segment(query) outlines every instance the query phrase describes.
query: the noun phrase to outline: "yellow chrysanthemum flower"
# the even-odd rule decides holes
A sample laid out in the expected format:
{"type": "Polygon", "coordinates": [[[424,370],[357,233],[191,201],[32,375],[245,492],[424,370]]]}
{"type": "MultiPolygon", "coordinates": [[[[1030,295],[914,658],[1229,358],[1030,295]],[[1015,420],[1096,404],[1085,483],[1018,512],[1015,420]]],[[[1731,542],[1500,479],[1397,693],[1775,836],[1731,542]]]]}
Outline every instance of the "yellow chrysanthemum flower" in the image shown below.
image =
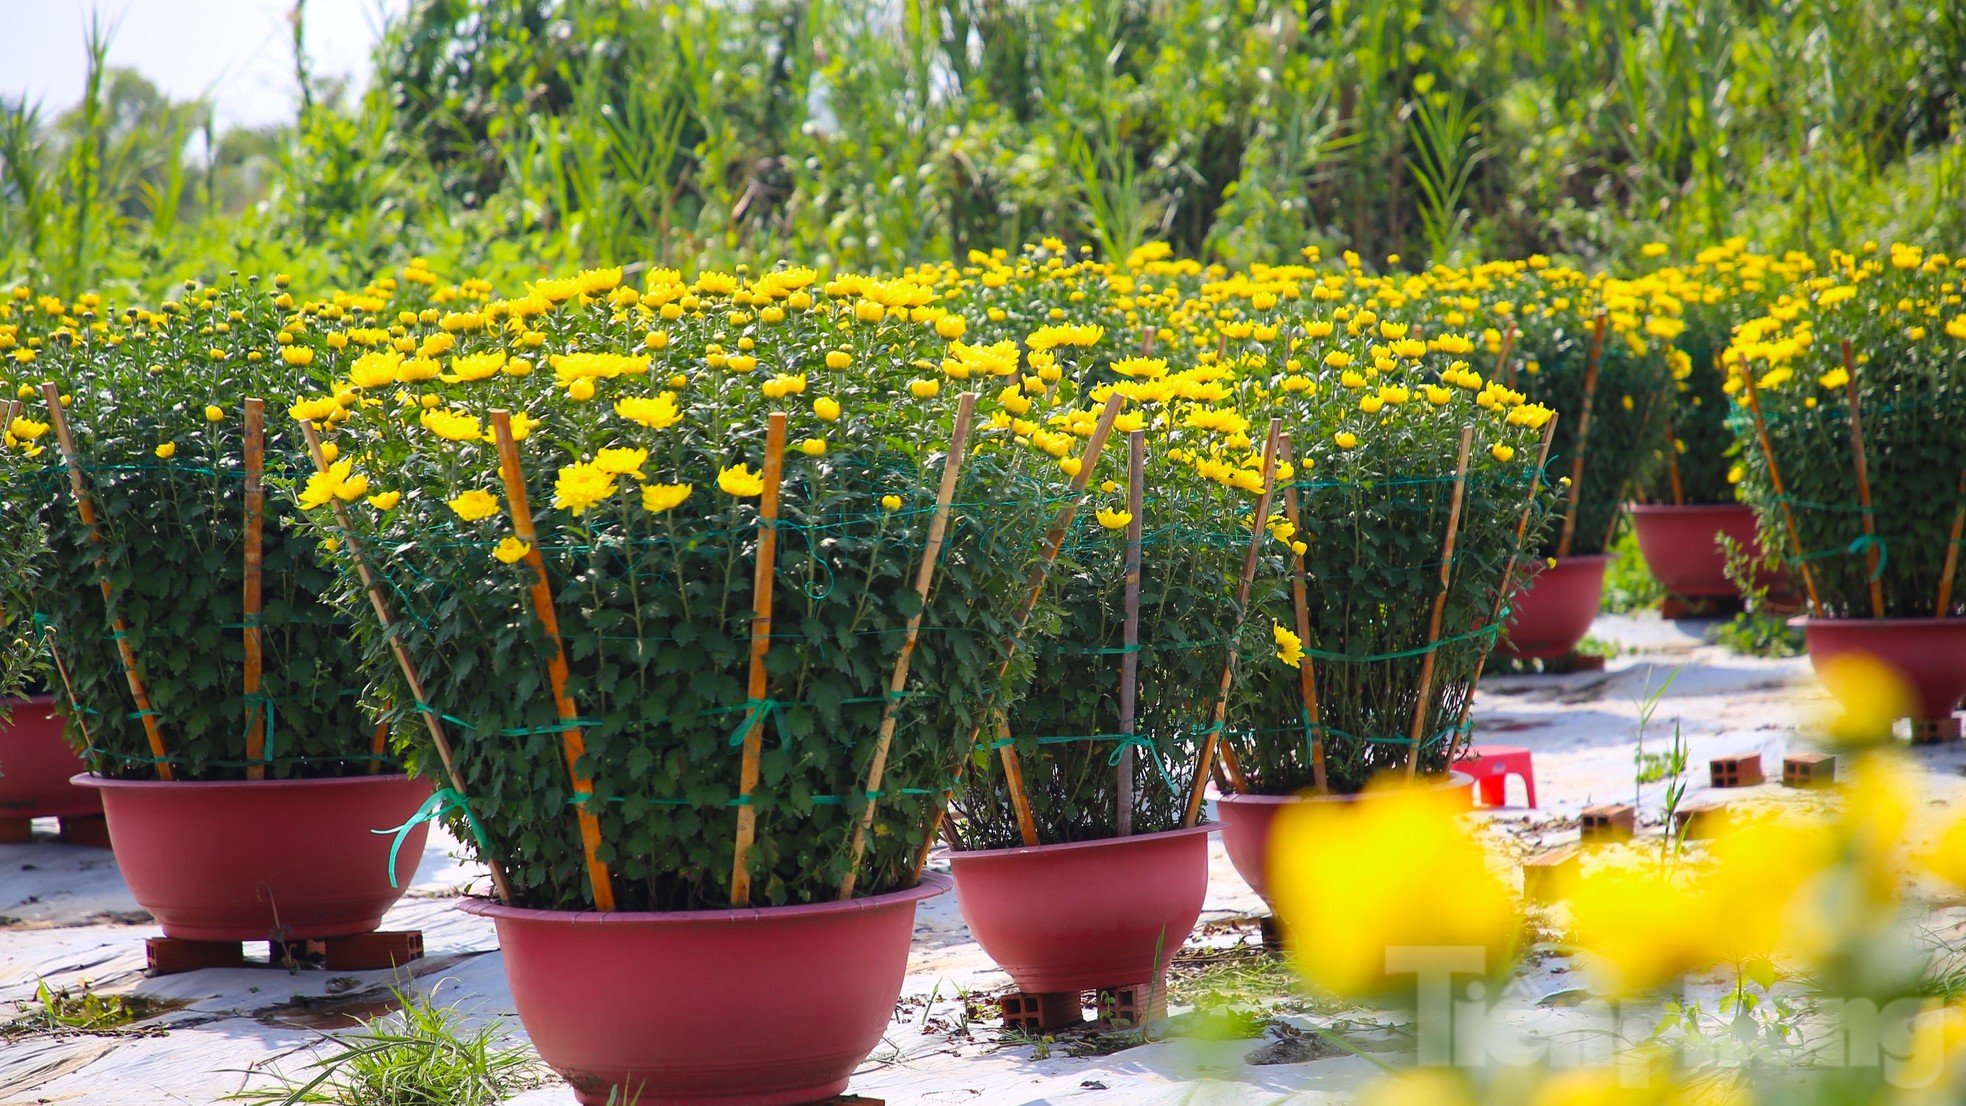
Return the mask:
{"type": "Polygon", "coordinates": [[[662,513],[672,510],[686,500],[693,491],[693,484],[651,484],[644,486],[642,493],[642,502],[644,509],[652,513],[662,513]]]}
{"type": "Polygon", "coordinates": [[[727,494],[741,498],[750,498],[759,496],[763,489],[762,474],[751,471],[747,465],[741,463],[720,469],[717,479],[718,487],[727,494]]]}
{"type": "Polygon", "coordinates": [[[478,521],[498,514],[500,509],[498,501],[490,492],[473,489],[447,501],[447,506],[465,522],[478,521]]]}
{"type": "Polygon", "coordinates": [[[598,463],[582,462],[561,466],[556,477],[553,505],[557,508],[568,510],[575,518],[604,502],[613,495],[616,488],[617,475],[598,463]]]}

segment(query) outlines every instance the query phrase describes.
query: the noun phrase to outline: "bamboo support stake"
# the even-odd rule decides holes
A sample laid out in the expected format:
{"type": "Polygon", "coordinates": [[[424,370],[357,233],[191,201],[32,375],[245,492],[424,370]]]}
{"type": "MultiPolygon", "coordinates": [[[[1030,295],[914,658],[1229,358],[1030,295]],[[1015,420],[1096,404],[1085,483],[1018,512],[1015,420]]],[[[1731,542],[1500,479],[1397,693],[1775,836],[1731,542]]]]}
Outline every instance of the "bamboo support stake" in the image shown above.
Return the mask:
{"type": "Polygon", "coordinates": [[[1592,423],[1594,403],[1607,320],[1606,315],[1601,308],[1596,314],[1591,348],[1587,360],[1583,399],[1581,408],[1566,507],[1557,548],[1558,558],[1568,556],[1572,545],[1583,480],[1587,442],[1592,423]]]}
{"type": "Polygon", "coordinates": [[[772,623],[772,600],[777,542],[777,524],[787,420],[784,412],[773,412],[769,417],[759,505],[759,532],[755,572],[747,698],[750,704],[749,722],[743,736],[737,821],[731,883],[731,906],[740,908],[750,904],[751,879],[746,861],[756,833],[756,809],[748,800],[760,780],[764,710],[757,706],[767,698],[768,678],[766,667],[772,623]]]}
{"type": "Polygon", "coordinates": [[[1863,528],[1868,541],[1866,545],[1869,595],[1873,618],[1885,618],[1885,611],[1866,451],[1864,443],[1853,353],[1851,343],[1846,339],[1841,342],[1841,353],[1846,374],[1845,389],[1850,415],[1850,434],[1863,528]]]}
{"type": "Polygon", "coordinates": [[[1943,618],[1948,617],[1954,578],[1958,563],[1962,538],[1966,538],[1966,469],[1962,469],[1956,494],[1961,501],[1950,529],[1948,546],[1942,569],[1935,617],[1943,618]]]}
{"type": "MultiPolygon", "coordinates": [[[[1619,483],[1614,502],[1614,507],[1600,546],[1606,549],[1610,547],[1624,513],[1623,500],[1632,485],[1628,473],[1619,483]]],[[[1642,442],[1649,430],[1650,420],[1659,407],[1662,397],[1655,392],[1639,425],[1638,440],[1642,442]]],[[[1668,455],[1671,451],[1670,422],[1668,428],[1668,455]]]]}
{"type": "Polygon", "coordinates": [[[383,759],[387,749],[387,741],[390,731],[389,721],[385,718],[378,722],[372,738],[369,774],[376,775],[380,773],[383,759]]]}
{"type": "MultiPolygon", "coordinates": [[[[1108,399],[1079,459],[1079,468],[1069,487],[1070,493],[1059,509],[1042,541],[1039,559],[1028,576],[1025,598],[1012,616],[1011,636],[997,674],[997,683],[1001,684],[1013,662],[1022,631],[1041,597],[1044,584],[1062,546],[1125,398],[1114,392],[1108,399]]],[[[914,873],[917,878],[925,867],[936,836],[942,829],[948,807],[953,802],[956,784],[952,783],[943,796],[942,811],[929,827],[917,852],[914,873]]],[[[1020,783],[1013,793],[1013,805],[1021,804],[1020,816],[1029,817],[1028,801],[1023,794],[1020,783]]],[[[1018,760],[1013,747],[1007,744],[1002,746],[1007,773],[1018,760]]],[[[980,722],[970,735],[969,747],[974,748],[981,734],[980,722]]],[[[960,764],[950,772],[960,780],[960,764]]],[[[1016,779],[1021,780],[1020,764],[1016,779]]]]}
{"type": "Polygon", "coordinates": [[[911,662],[925,614],[937,564],[946,535],[948,520],[966,450],[978,394],[971,392],[960,397],[937,497],[915,583],[915,592],[920,606],[906,621],[904,639],[889,684],[874,751],[864,789],[868,801],[856,825],[849,848],[847,869],[837,896],[842,902],[852,897],[867,835],[871,832],[888,757],[898,723],[900,699],[905,691],[911,662]]]}
{"type": "MultiPolygon", "coordinates": [[[[1245,614],[1264,537],[1268,534],[1269,511],[1273,499],[1283,421],[1277,417],[1271,421],[1263,452],[1262,485],[1254,511],[1250,541],[1238,586],[1237,607],[1239,614],[1245,614]]],[[[1205,788],[1218,746],[1227,747],[1219,738],[1226,722],[1227,702],[1233,679],[1235,654],[1233,644],[1227,652],[1216,692],[1210,726],[1204,738],[1196,769],[1190,787],[1182,826],[1191,827],[1196,824],[1203,804],[1205,788]]],[[[1223,768],[1229,775],[1229,781],[1239,792],[1247,789],[1239,766],[1225,756],[1223,768]]]]}
{"type": "Polygon", "coordinates": [[[531,512],[526,484],[508,411],[496,408],[489,413],[515,535],[527,548],[523,559],[534,576],[529,593],[534,612],[552,646],[548,659],[549,684],[562,727],[562,747],[571,785],[576,798],[574,808],[591,890],[597,910],[605,912],[616,909],[610,872],[598,854],[602,841],[597,816],[587,804],[593,797],[592,779],[581,771],[580,762],[585,755],[584,735],[577,721],[578,713],[566,690],[569,668],[559,629],[553,597],[531,512]]]}
{"type": "Polygon", "coordinates": [[[1804,554],[1799,534],[1767,429],[1764,414],[1758,400],[1758,391],[1751,368],[1743,364],[1742,377],[1750,411],[1762,452],[1769,471],[1770,483],[1780,507],[1799,571],[1810,601],[1811,614],[1816,617],[1822,617],[1823,608],[1819,594],[1804,554]]]}
{"type": "MultiPolygon", "coordinates": [[[[1109,399],[1070,486],[1071,497],[1060,513],[1061,519],[1046,536],[1040,563],[1033,571],[1026,599],[1013,624],[1015,632],[1019,634],[1038,600],[1050,567],[1065,539],[1065,531],[1088,484],[1123,399],[1114,393],[1109,399]]],[[[1028,847],[1038,844],[1034,817],[1024,785],[1020,757],[1010,739],[1007,718],[1000,714],[1000,758],[1005,770],[1007,787],[1023,843],[1028,847]]],[[[999,674],[999,683],[1007,671],[1010,658],[1009,653],[999,674]]]]}
{"type": "MultiPolygon", "coordinates": [[[[1533,513],[1553,439],[1557,416],[1553,414],[1544,426],[1537,459],[1511,550],[1492,607],[1488,625],[1495,626],[1500,622],[1504,609],[1511,598],[1515,566],[1522,556],[1528,525],[1533,513]]],[[[1480,653],[1470,684],[1470,690],[1457,723],[1457,732],[1466,730],[1474,701],[1473,688],[1478,684],[1488,658],[1492,653],[1495,637],[1491,637],[1489,647],[1480,653]]],[[[1449,763],[1453,763],[1455,750],[1450,748],[1449,763]]],[[[1496,632],[1497,638],[1502,631],[1498,628],[1496,632]]]]}
{"type": "Polygon", "coordinates": [[[1462,432],[1440,571],[1440,586],[1433,603],[1428,632],[1427,650],[1422,657],[1418,699],[1409,735],[1409,752],[1406,768],[1407,780],[1415,779],[1424,737],[1424,729],[1429,707],[1439,639],[1450,586],[1472,444],[1473,426],[1467,423],[1462,432]]]}
{"type": "Polygon", "coordinates": [[[262,611],[265,423],[263,400],[249,397],[244,402],[244,543],[243,624],[244,670],[243,693],[247,711],[246,752],[248,780],[261,780],[265,775],[266,710],[261,702],[263,667],[262,611]]]}
{"type": "Polygon", "coordinates": [[[1516,384],[1517,376],[1511,356],[1516,332],[1515,320],[1511,317],[1505,325],[1501,338],[1498,352],[1495,375],[1499,377],[1506,374],[1506,385],[1512,389],[1516,384]]]}
{"type": "Polygon", "coordinates": [[[167,760],[167,749],[128,637],[129,626],[121,616],[113,613],[113,586],[109,579],[105,542],[92,501],[88,493],[75,443],[56,384],[46,381],[41,387],[57,436],[58,446],[68,473],[79,517],[90,536],[90,542],[97,550],[95,563],[100,575],[99,584],[106,608],[110,610],[112,636],[116,643],[125,676],[152,754],[159,780],[171,781],[176,776],[167,760]]]}
{"type": "MultiPolygon", "coordinates": [[[[72,716],[84,735],[86,749],[93,751],[96,746],[92,733],[83,714],[80,710],[66,663],[55,640],[57,635],[51,625],[44,637],[54,667],[66,693],[71,707],[76,708],[72,716]]],[[[91,771],[95,771],[95,765],[90,764],[91,771]]]]}
{"type": "MultiPolygon", "coordinates": [[[[1321,711],[1316,689],[1314,661],[1307,653],[1299,664],[1299,683],[1309,730],[1314,787],[1320,795],[1329,791],[1321,720],[1321,711]]],[[[1306,555],[1293,552],[1292,594],[1295,628],[1300,643],[1308,644],[1311,639],[1308,605],[1306,555]]],[[[1294,481],[1286,486],[1284,494],[1286,517],[1293,530],[1293,541],[1309,543],[1302,522],[1297,488],[1294,481]]],[[[1290,436],[1284,433],[1279,440],[1279,459],[1281,463],[1294,465],[1290,436]]]]}
{"type": "Polygon", "coordinates": [[[1126,541],[1123,606],[1124,615],[1119,696],[1119,729],[1127,742],[1120,748],[1116,782],[1117,834],[1121,837],[1132,836],[1136,749],[1132,741],[1137,719],[1138,663],[1141,585],[1144,537],[1144,489],[1145,431],[1133,430],[1129,435],[1126,541]]]}
{"type": "Polygon", "coordinates": [[[1962,501],[1956,512],[1949,534],[1949,541],[1942,569],[1935,617],[1948,618],[1953,582],[1959,558],[1959,552],[1963,537],[1966,537],[1966,469],[1962,469],[1956,494],[1962,501]]]}
{"type": "MultiPolygon", "coordinates": [[[[466,789],[456,766],[453,750],[437,711],[428,704],[424,686],[401,641],[378,582],[367,564],[344,504],[336,497],[331,502],[342,537],[407,687],[416,700],[416,709],[424,720],[454,793],[463,801],[468,801],[466,789]]],[[[326,474],[330,469],[314,424],[302,422],[302,428],[307,448],[318,473],[326,474]]],[[[487,846],[487,862],[496,892],[501,901],[509,905],[512,900],[511,888],[502,866],[487,846]]]]}

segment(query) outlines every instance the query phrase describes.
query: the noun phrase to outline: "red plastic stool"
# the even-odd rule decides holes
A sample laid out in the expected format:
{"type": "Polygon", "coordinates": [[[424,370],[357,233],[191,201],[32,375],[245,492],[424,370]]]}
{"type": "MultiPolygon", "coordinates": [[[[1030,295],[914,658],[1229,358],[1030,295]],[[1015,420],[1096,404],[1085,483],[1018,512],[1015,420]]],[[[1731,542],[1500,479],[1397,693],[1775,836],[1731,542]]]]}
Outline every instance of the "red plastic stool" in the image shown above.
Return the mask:
{"type": "Polygon", "coordinates": [[[1470,775],[1478,783],[1481,802],[1489,806],[1506,806],[1506,781],[1509,776],[1517,776],[1524,781],[1528,807],[1535,808],[1537,804],[1531,752],[1528,748],[1504,745],[1475,745],[1470,747],[1467,756],[1453,763],[1452,770],[1470,775]]]}

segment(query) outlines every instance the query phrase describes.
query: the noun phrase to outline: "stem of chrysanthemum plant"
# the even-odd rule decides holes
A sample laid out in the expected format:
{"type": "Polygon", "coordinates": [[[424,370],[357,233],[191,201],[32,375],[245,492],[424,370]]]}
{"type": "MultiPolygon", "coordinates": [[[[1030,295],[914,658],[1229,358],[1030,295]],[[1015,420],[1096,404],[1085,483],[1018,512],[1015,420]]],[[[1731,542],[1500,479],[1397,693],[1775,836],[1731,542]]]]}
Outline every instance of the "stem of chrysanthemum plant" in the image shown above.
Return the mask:
{"type": "Polygon", "coordinates": [[[906,689],[911,661],[924,619],[935,570],[944,541],[950,509],[958,483],[977,398],[976,392],[966,392],[960,397],[937,498],[915,580],[915,591],[920,606],[906,621],[904,639],[887,689],[877,739],[864,788],[866,804],[857,823],[850,843],[847,868],[837,896],[842,901],[852,898],[867,834],[871,831],[887,760],[898,721],[900,703],[906,689]]]}
{"type": "MultiPolygon", "coordinates": [[[[330,501],[345,545],[408,689],[415,698],[415,709],[423,718],[459,802],[469,802],[465,787],[456,767],[452,749],[437,712],[427,701],[423,685],[401,641],[379,585],[366,562],[345,506],[337,496],[330,501]]],[[[500,900],[509,905],[512,899],[511,889],[503,868],[491,851],[489,842],[481,842],[486,848],[485,860],[500,900]]],[[[330,467],[313,423],[302,422],[302,429],[308,451],[318,473],[326,474],[330,467]]]]}
{"type": "Polygon", "coordinates": [[[747,721],[743,738],[731,889],[731,906],[749,906],[751,881],[746,859],[756,833],[756,807],[749,801],[761,775],[762,738],[768,682],[766,659],[770,644],[772,599],[777,539],[777,519],[787,417],[782,411],[769,414],[759,507],[759,531],[754,581],[753,610],[747,696],[747,721]]]}
{"type": "Polygon", "coordinates": [[[1135,754],[1134,738],[1137,710],[1139,629],[1144,527],[1145,431],[1136,429],[1129,434],[1126,544],[1123,605],[1124,615],[1119,696],[1119,730],[1125,743],[1120,747],[1117,771],[1117,836],[1131,836],[1133,825],[1135,754]]]}
{"type": "Polygon", "coordinates": [[[1801,575],[1810,600],[1811,614],[1816,617],[1822,617],[1823,608],[1817,588],[1807,562],[1773,448],[1767,431],[1765,417],[1758,399],[1758,391],[1751,366],[1743,364],[1741,368],[1744,389],[1763,455],[1768,468],[1770,483],[1783,516],[1798,571],[1801,575]]]}
{"type": "Polygon", "coordinates": [[[265,710],[260,702],[263,664],[262,617],[264,470],[264,404],[260,398],[246,398],[243,405],[244,439],[244,544],[243,621],[244,673],[243,686],[247,723],[246,741],[247,779],[256,781],[265,777],[265,710]]]}
{"type": "Polygon", "coordinates": [[[1417,698],[1410,730],[1406,774],[1409,780],[1415,778],[1425,737],[1425,728],[1438,652],[1437,648],[1452,576],[1453,560],[1458,538],[1474,425],[1465,424],[1462,431],[1439,576],[1439,589],[1435,597],[1430,618],[1426,652],[1422,656],[1417,698]]]}
{"type": "Polygon", "coordinates": [[[1958,563],[1962,537],[1966,537],[1966,469],[1962,469],[1956,494],[1962,501],[1956,512],[1949,534],[1949,540],[1941,574],[1935,617],[1948,618],[1953,582],[1958,563]]]}
{"type": "MultiPolygon", "coordinates": [[[[1225,660],[1213,703],[1210,725],[1204,737],[1190,789],[1182,825],[1190,828],[1197,822],[1203,802],[1205,789],[1218,747],[1223,753],[1223,764],[1231,783],[1238,792],[1246,791],[1247,784],[1226,743],[1221,740],[1235,668],[1235,646],[1233,637],[1225,653],[1225,660]]],[[[1269,533],[1268,520],[1274,489],[1282,432],[1282,418],[1272,418],[1263,453],[1261,486],[1251,522],[1251,537],[1238,586],[1236,605],[1238,625],[1246,612],[1263,539],[1269,533]]]]}
{"type": "Polygon", "coordinates": [[[1513,361],[1511,357],[1516,331],[1515,321],[1511,317],[1505,325],[1500,341],[1497,359],[1496,376],[1506,375],[1506,385],[1513,389],[1517,380],[1513,361]]]}
{"type": "Polygon", "coordinates": [[[1841,354],[1846,377],[1845,389],[1850,415],[1850,435],[1863,529],[1866,539],[1868,586],[1873,618],[1881,619],[1885,617],[1884,601],[1866,452],[1864,442],[1852,344],[1846,339],[1841,342],[1841,354]]]}
{"type": "MultiPolygon", "coordinates": [[[[113,588],[107,569],[107,555],[103,550],[105,541],[85,483],[75,442],[55,382],[44,382],[41,391],[48,406],[80,519],[89,533],[90,544],[96,548],[95,562],[101,573],[99,584],[106,608],[114,612],[113,588]]],[[[128,638],[128,624],[120,614],[110,613],[112,635],[117,645],[127,682],[149,744],[159,779],[173,781],[175,774],[168,760],[164,740],[128,638]]]]}
{"type": "MultiPolygon", "coordinates": [[[[1012,616],[1011,630],[993,687],[1001,687],[1014,660],[1022,632],[1041,597],[1044,584],[1069,531],[1072,522],[1125,398],[1115,392],[1109,397],[1081,455],[1079,467],[1067,494],[1042,542],[1039,557],[1028,576],[1026,596],[1012,616]]],[[[962,770],[981,735],[984,723],[995,711],[988,711],[972,730],[959,762],[949,768],[950,785],[945,789],[936,818],[930,823],[919,846],[912,874],[918,880],[960,782],[962,770]]],[[[1020,787],[1013,787],[1011,795],[1028,846],[1038,844],[1029,804],[1020,787]]],[[[1006,743],[1001,748],[1007,773],[1018,763],[1014,748],[1006,743]]]]}
{"type": "Polygon", "coordinates": [[[1670,485],[1674,505],[1683,505],[1685,501],[1682,478],[1677,460],[1677,442],[1674,423],[1669,413],[1666,425],[1666,455],[1670,485]]]}
{"type": "Polygon", "coordinates": [[[534,611],[552,647],[548,659],[549,683],[562,728],[562,746],[575,801],[573,806],[583,847],[592,895],[598,910],[611,911],[616,907],[611,879],[607,865],[597,856],[602,841],[597,817],[589,804],[595,802],[591,777],[581,772],[580,760],[585,756],[584,734],[577,722],[578,712],[566,689],[569,671],[550,586],[530,509],[525,480],[508,412],[500,408],[490,413],[515,536],[527,547],[523,559],[534,576],[529,592],[534,611]]]}
{"type": "MultiPolygon", "coordinates": [[[[1299,686],[1304,705],[1315,790],[1321,794],[1329,791],[1321,726],[1321,712],[1315,682],[1315,666],[1308,652],[1299,661],[1299,686]]],[[[1308,604],[1306,553],[1297,553],[1292,549],[1292,595],[1295,629],[1300,644],[1309,645],[1311,641],[1308,604]]],[[[1309,543],[1303,529],[1294,470],[1293,480],[1284,487],[1286,518],[1292,528],[1292,542],[1309,543]]],[[[1279,460],[1281,464],[1293,464],[1290,436],[1284,433],[1279,439],[1279,460]]]]}
{"type": "Polygon", "coordinates": [[[1595,314],[1593,337],[1586,365],[1583,395],[1567,499],[1557,550],[1558,558],[1567,556],[1572,546],[1583,480],[1588,436],[1591,428],[1595,394],[1607,322],[1606,312],[1600,307],[1595,314]]]}
{"type": "MultiPolygon", "coordinates": [[[[1468,685],[1471,690],[1478,684],[1486,663],[1503,629],[1498,625],[1511,598],[1515,567],[1523,556],[1528,523],[1533,516],[1555,430],[1558,415],[1552,414],[1545,424],[1536,463],[1531,475],[1529,486],[1514,538],[1486,625],[1495,628],[1478,657],[1468,685]]],[[[1449,740],[1447,763],[1452,764],[1459,752],[1459,746],[1464,740],[1475,696],[1471,693],[1466,698],[1454,733],[1449,740]]]]}

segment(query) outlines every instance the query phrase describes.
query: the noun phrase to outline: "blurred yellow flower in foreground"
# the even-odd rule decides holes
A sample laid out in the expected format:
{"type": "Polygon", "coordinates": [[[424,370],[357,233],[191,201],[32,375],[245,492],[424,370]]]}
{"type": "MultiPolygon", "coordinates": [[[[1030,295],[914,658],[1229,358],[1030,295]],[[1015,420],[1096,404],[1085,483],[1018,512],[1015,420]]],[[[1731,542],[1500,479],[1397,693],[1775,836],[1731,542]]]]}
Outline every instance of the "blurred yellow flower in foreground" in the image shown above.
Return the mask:
{"type": "Polygon", "coordinates": [[[1358,1097],[1356,1106],[1473,1106],[1474,1100],[1470,1097],[1463,1078],[1457,1073],[1440,1069],[1422,1068],[1388,1075],[1370,1085],[1358,1097]]]}
{"type": "Polygon", "coordinates": [[[1896,718],[1915,716],[1918,712],[1913,692],[1901,673],[1874,655],[1854,652],[1826,656],[1814,661],[1817,677],[1842,709],[1841,714],[1826,720],[1823,728],[1839,740],[1850,744],[1868,744],[1888,740],[1896,718]]]}
{"type": "Polygon", "coordinates": [[[1274,825],[1268,877],[1272,903],[1283,927],[1294,965],[1315,987],[1352,998],[1411,991],[1417,980],[1412,968],[1400,967],[1401,950],[1440,951],[1465,962],[1469,950],[1478,950],[1482,975],[1507,970],[1521,926],[1513,895],[1491,866],[1486,848],[1460,824],[1457,813],[1466,811],[1466,794],[1374,783],[1356,801],[1294,803],[1279,814],[1274,825]]]}

